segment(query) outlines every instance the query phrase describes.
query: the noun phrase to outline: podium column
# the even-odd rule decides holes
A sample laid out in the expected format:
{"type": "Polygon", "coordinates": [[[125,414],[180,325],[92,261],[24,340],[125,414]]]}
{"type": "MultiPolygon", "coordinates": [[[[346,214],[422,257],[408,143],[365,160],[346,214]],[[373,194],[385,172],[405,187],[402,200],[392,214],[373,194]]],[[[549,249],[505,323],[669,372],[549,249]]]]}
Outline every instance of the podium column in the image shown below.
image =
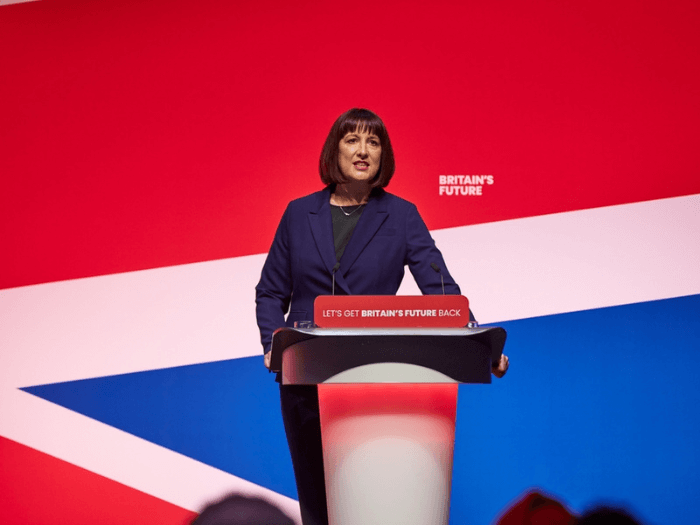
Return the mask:
{"type": "Polygon", "coordinates": [[[380,524],[385,525],[448,525],[458,384],[320,384],[319,395],[326,489],[330,525],[380,524]]]}

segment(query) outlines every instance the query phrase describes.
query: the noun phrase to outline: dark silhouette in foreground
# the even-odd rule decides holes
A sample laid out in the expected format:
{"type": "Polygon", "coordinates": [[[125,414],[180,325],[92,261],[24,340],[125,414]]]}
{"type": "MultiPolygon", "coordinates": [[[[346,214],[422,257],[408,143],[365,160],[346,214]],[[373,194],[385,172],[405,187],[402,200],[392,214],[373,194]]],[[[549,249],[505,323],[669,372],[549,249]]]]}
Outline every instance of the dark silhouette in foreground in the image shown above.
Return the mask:
{"type": "Polygon", "coordinates": [[[517,501],[505,509],[495,523],[497,525],[642,525],[639,521],[631,516],[626,510],[607,506],[598,506],[585,512],[582,516],[578,517],[567,509],[563,503],[537,491],[530,491],[521,496],[517,501]]]}
{"type": "Polygon", "coordinates": [[[497,525],[576,525],[576,517],[561,503],[552,498],[535,491],[527,493],[512,505],[506,509],[496,522],[497,525]]]}
{"type": "Polygon", "coordinates": [[[192,523],[192,525],[295,525],[294,521],[277,507],[262,498],[250,497],[235,494],[226,497],[219,502],[208,505],[192,523]]]}
{"type": "Polygon", "coordinates": [[[640,525],[642,524],[629,514],[626,510],[622,509],[604,506],[600,506],[590,510],[583,514],[576,525],[640,525]]]}

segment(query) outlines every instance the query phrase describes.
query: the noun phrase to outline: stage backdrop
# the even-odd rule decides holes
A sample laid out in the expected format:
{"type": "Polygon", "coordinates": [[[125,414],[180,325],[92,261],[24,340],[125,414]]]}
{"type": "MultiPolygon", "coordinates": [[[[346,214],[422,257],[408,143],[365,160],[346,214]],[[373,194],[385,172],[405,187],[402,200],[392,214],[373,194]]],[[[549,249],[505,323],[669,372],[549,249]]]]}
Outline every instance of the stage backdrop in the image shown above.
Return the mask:
{"type": "MultiPolygon", "coordinates": [[[[264,368],[254,315],[254,287],[286,202],[321,188],[316,169],[322,143],[335,117],[352,106],[370,107],[385,119],[397,157],[397,173],[388,190],[416,203],[479,320],[507,327],[511,372],[493,385],[460,387],[451,523],[487,524],[524,491],[535,486],[565,501],[576,513],[601,500],[627,506],[647,523],[666,525],[693,521],[700,512],[700,432],[698,372],[700,365],[700,95],[700,6],[688,0],[558,2],[460,1],[354,3],[202,0],[53,0],[0,6],[0,425],[0,520],[4,523],[185,523],[206,503],[232,491],[264,495],[298,517],[295,488],[279,412],[276,385],[264,368]]],[[[401,293],[417,292],[409,277],[401,293]]]]}

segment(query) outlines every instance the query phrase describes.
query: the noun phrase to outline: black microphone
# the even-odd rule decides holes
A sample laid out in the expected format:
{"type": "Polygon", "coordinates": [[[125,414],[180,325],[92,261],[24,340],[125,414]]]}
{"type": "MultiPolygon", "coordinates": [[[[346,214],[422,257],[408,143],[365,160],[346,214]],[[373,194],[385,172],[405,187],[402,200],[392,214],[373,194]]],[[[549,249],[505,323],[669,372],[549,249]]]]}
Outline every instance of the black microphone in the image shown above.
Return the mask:
{"type": "Polygon", "coordinates": [[[340,262],[337,262],[333,268],[332,271],[332,295],[335,295],[334,291],[335,285],[335,274],[338,270],[340,266],[340,262]]]}
{"type": "Polygon", "coordinates": [[[430,265],[433,270],[440,275],[442,287],[443,295],[445,295],[444,278],[442,273],[439,268],[437,264],[431,261],[430,265]]]}

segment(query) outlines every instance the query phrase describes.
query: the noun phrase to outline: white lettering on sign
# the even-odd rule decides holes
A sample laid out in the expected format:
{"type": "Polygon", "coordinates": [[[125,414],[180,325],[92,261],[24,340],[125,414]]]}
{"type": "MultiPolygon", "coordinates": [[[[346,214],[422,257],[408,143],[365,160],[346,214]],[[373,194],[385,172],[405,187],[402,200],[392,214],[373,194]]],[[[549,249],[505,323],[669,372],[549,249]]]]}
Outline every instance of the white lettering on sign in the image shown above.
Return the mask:
{"type": "Polygon", "coordinates": [[[439,175],[439,196],[479,196],[483,195],[483,189],[484,185],[494,185],[494,175],[439,175]]]}
{"type": "Polygon", "coordinates": [[[404,315],[408,317],[437,317],[437,310],[409,310],[404,310],[404,315]]]}
{"type": "Polygon", "coordinates": [[[403,316],[403,312],[400,310],[386,310],[382,309],[382,310],[376,309],[378,310],[361,310],[361,317],[399,317],[403,316]]]}

